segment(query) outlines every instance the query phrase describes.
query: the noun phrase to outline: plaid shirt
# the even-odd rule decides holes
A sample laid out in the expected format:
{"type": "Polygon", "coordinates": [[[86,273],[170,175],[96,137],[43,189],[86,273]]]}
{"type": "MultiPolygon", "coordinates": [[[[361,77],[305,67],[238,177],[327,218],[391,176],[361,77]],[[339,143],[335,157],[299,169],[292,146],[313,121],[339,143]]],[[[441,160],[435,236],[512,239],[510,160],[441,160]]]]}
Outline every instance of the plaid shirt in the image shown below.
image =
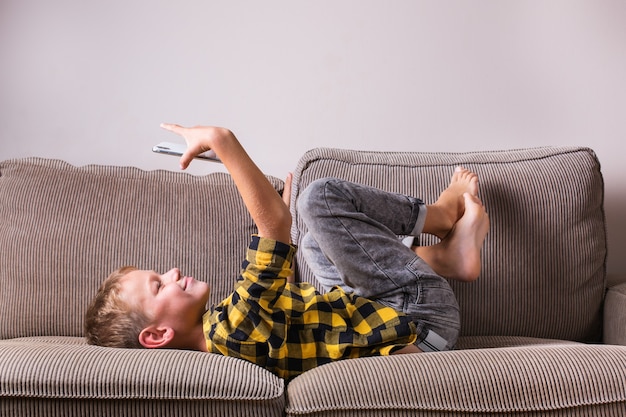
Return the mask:
{"type": "Polygon", "coordinates": [[[308,283],[293,284],[287,283],[295,248],[280,242],[253,236],[238,280],[233,293],[203,317],[203,325],[208,351],[247,360],[266,368],[280,377],[288,379],[317,366],[337,360],[367,356],[386,355],[416,341],[416,326],[407,316],[381,304],[352,294],[348,294],[337,288],[325,294],[320,294],[308,283]]]}

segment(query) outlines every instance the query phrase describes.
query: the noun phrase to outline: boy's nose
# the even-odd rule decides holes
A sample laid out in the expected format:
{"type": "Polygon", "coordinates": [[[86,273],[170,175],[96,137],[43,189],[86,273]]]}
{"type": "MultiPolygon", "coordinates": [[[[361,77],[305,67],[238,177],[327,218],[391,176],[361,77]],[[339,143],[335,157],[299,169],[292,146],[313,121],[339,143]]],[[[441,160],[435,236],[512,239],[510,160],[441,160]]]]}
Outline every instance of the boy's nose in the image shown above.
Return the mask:
{"type": "Polygon", "coordinates": [[[180,275],[180,270],[177,268],[173,268],[164,274],[168,281],[172,282],[176,282],[180,279],[181,273],[180,275]]]}

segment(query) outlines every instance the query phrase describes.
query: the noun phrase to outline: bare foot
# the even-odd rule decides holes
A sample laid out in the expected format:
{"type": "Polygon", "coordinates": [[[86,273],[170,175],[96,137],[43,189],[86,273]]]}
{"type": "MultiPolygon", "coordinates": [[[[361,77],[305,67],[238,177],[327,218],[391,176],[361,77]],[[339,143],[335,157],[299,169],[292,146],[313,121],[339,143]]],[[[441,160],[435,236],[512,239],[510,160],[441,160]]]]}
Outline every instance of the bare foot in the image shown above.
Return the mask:
{"type": "Polygon", "coordinates": [[[415,252],[438,274],[446,278],[464,281],[473,281],[477,279],[481,270],[481,251],[484,240],[489,229],[489,219],[484,207],[478,197],[467,192],[463,194],[464,208],[464,213],[446,237],[437,245],[414,248],[415,252]]]}
{"type": "Polygon", "coordinates": [[[477,197],[478,193],[478,176],[474,172],[462,167],[457,167],[452,175],[450,183],[446,189],[442,192],[437,200],[434,204],[428,206],[426,222],[423,232],[435,235],[441,239],[445,238],[455,224],[464,214],[465,206],[463,195],[468,192],[471,196],[477,197]]]}

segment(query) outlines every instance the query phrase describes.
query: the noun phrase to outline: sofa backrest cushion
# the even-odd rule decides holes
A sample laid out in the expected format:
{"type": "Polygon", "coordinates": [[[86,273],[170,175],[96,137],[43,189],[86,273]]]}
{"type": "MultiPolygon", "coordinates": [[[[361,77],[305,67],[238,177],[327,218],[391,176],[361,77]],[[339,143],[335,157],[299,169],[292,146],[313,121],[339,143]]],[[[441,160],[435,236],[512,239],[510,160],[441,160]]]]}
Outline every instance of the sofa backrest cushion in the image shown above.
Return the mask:
{"type": "MultiPolygon", "coordinates": [[[[466,153],[421,153],[363,152],[324,148],[311,150],[302,157],[295,172],[292,199],[293,228],[292,239],[299,244],[307,229],[293,208],[298,195],[310,183],[319,177],[333,176],[419,197],[431,204],[447,185],[455,166],[462,165],[478,173],[481,197],[490,216],[491,228],[483,248],[482,274],[475,283],[451,282],[462,312],[462,336],[497,335],[539,337],[591,342],[600,341],[602,325],[601,316],[605,285],[606,234],[603,207],[603,181],[598,160],[592,150],[585,148],[564,147],[466,153]]],[[[297,259],[299,279],[316,282],[300,253],[297,259]]],[[[432,244],[438,241],[431,237],[422,237],[422,244],[432,244]]]]}
{"type": "MultiPolygon", "coordinates": [[[[41,335],[79,336],[83,334],[83,316],[91,299],[106,276],[120,266],[127,265],[164,272],[178,266],[184,273],[209,282],[211,286],[211,302],[218,302],[230,293],[237,278],[250,236],[256,229],[229,175],[224,173],[214,173],[204,176],[165,171],[144,171],[129,167],[95,166],[75,167],[61,161],[36,158],[0,162],[0,318],[0,338],[41,335]]],[[[282,180],[270,178],[277,190],[282,190],[282,180]]]]}

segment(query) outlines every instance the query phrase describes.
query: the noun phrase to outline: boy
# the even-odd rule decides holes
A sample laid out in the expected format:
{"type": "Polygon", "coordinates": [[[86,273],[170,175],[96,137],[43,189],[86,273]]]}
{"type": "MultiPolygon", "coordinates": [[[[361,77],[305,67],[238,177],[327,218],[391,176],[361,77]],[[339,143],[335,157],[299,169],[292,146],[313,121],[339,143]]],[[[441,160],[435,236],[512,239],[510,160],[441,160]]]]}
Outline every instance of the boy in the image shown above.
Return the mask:
{"type": "Polygon", "coordinates": [[[291,215],[287,206],[229,130],[212,127],[185,128],[165,123],[163,128],[183,136],[189,148],[180,161],[182,170],[187,167],[194,156],[210,149],[214,150],[229,171],[258,229],[258,234],[252,237],[240,276],[231,295],[207,312],[206,308],[209,292],[207,284],[182,275],[177,268],[163,274],[127,267],[114,272],[104,283],[88,310],[85,327],[89,343],[106,346],[191,349],[238,357],[255,363],[287,379],[319,365],[346,358],[453,349],[459,331],[459,314],[455,297],[443,276],[470,281],[476,279],[480,271],[480,250],[489,226],[488,216],[478,198],[478,177],[468,170],[457,168],[448,187],[434,204],[426,207],[420,200],[330,178],[314,181],[298,199],[298,208],[309,229],[302,246],[307,261],[317,277],[330,291],[322,296],[308,284],[287,284],[295,249],[290,242],[291,215]],[[408,248],[398,240],[397,235],[418,235],[422,232],[431,233],[443,239],[439,244],[427,247],[408,248]]]}

